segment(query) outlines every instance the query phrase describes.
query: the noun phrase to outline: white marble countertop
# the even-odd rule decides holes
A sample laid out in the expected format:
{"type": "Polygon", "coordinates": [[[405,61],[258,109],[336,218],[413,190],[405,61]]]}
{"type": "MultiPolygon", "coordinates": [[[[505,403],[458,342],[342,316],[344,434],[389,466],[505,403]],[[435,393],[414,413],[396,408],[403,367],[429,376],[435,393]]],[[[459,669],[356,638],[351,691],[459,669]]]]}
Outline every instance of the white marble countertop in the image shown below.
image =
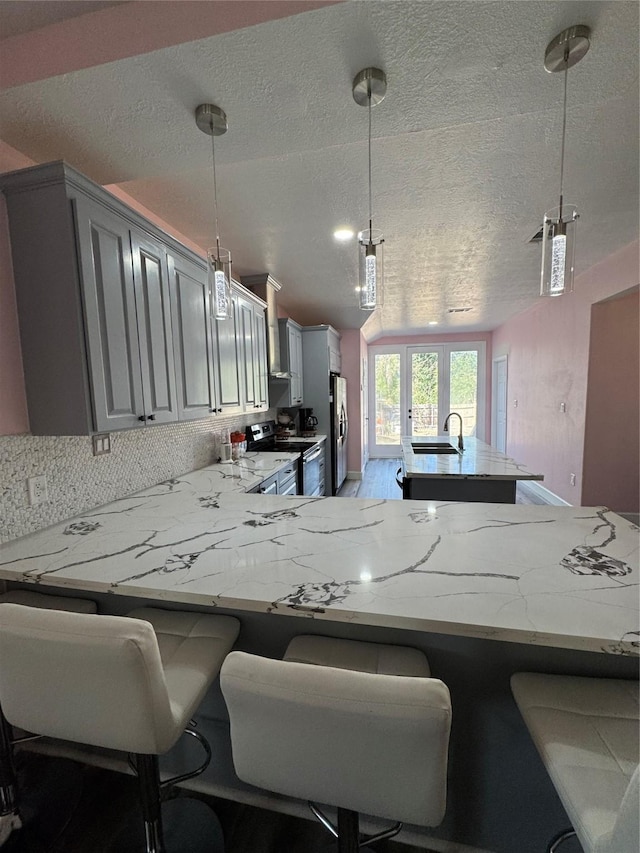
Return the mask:
{"type": "Polygon", "coordinates": [[[526,467],[487,444],[473,437],[463,437],[464,449],[462,453],[442,454],[414,453],[411,443],[436,442],[449,443],[457,449],[457,435],[449,434],[425,438],[402,437],[402,450],[405,476],[411,478],[483,478],[497,480],[544,480],[544,475],[531,472],[526,467]]]}
{"type": "Polygon", "coordinates": [[[264,461],[247,459],[243,465],[216,465],[168,481],[39,532],[0,546],[0,579],[248,611],[286,614],[360,624],[401,628],[617,654],[638,654],[640,644],[638,581],[638,528],[604,508],[592,508],[272,496],[241,493],[251,477],[265,475],[264,461]]]}
{"type": "Polygon", "coordinates": [[[232,492],[245,493],[261,483],[300,456],[300,452],[290,452],[248,452],[237,461],[214,464],[152,488],[139,493],[144,494],[171,483],[178,483],[188,477],[195,490],[201,489],[208,494],[214,489],[221,494],[232,492]]]}

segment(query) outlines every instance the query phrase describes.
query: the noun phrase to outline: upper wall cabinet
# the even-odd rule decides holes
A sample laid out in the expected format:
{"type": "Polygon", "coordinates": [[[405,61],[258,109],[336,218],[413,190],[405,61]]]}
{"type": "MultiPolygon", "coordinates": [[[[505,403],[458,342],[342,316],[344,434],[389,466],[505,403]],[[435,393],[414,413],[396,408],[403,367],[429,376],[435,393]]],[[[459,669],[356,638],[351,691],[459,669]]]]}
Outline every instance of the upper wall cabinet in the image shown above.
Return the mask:
{"type": "Polygon", "coordinates": [[[236,286],[238,317],[239,360],[241,367],[241,389],[244,412],[264,411],[269,407],[265,309],[265,303],[241,286],[236,286]]]}
{"type": "MultiPolygon", "coordinates": [[[[73,200],[79,255],[80,279],[86,325],[86,341],[95,428],[100,431],[130,428],[149,422],[167,423],[178,419],[166,254],[164,246],[128,225],[123,219],[89,198],[79,196],[73,200]]],[[[64,341],[59,341],[58,348],[64,347],[64,341]]]]}
{"type": "Polygon", "coordinates": [[[301,406],[303,402],[303,365],[302,342],[302,327],[292,319],[279,318],[280,363],[282,371],[289,374],[289,378],[272,378],[270,388],[272,405],[284,408],[301,406]]]}
{"type": "Polygon", "coordinates": [[[173,330],[173,350],[175,362],[179,420],[197,419],[222,410],[216,406],[216,399],[212,355],[215,359],[210,318],[210,299],[206,268],[176,253],[171,253],[168,260],[173,330]]]}
{"type": "Polygon", "coordinates": [[[24,370],[31,432],[36,435],[77,435],[201,417],[216,411],[214,357],[216,349],[210,317],[206,266],[203,260],[66,164],[57,162],[0,176],[0,184],[7,201],[24,370]]]}

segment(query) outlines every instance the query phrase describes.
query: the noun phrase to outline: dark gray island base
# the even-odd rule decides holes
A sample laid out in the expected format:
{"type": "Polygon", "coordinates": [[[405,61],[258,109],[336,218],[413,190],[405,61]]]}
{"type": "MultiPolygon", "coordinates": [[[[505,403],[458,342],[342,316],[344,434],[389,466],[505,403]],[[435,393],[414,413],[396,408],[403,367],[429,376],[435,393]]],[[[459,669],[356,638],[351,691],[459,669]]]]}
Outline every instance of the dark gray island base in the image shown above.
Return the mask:
{"type": "Polygon", "coordinates": [[[433,478],[405,477],[402,484],[403,494],[403,499],[455,501],[472,502],[505,503],[516,504],[517,480],[495,480],[487,478],[476,477],[472,479],[464,478],[433,478]]]}

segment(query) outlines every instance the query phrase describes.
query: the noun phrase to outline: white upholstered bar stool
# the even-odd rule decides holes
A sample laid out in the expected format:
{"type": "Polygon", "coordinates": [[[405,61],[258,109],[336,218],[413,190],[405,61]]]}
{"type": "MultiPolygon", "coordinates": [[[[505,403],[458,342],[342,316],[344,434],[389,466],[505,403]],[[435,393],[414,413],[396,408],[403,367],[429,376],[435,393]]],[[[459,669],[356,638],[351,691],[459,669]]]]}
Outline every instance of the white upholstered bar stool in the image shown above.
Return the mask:
{"type": "Polygon", "coordinates": [[[640,723],[638,681],[529,673],[515,673],[511,680],[512,692],[536,747],[574,828],[559,833],[550,843],[546,851],[553,853],[566,838],[576,835],[586,853],[636,853],[640,850],[639,737],[640,723]]]}
{"type": "Polygon", "coordinates": [[[451,708],[449,690],[440,680],[431,678],[426,656],[416,649],[313,636],[299,636],[291,642],[282,661],[232,651],[221,668],[221,687],[229,710],[234,768],[241,780],[273,792],[308,800],[313,812],[338,840],[339,853],[356,853],[360,844],[359,813],[399,822],[393,828],[367,840],[366,844],[398,834],[404,822],[436,827],[444,817],[451,708]],[[338,809],[337,829],[313,803],[323,803],[338,809]]]}
{"type": "MultiPolygon", "coordinates": [[[[14,736],[0,706],[0,847],[12,832],[22,826],[18,788],[13,757],[13,746],[28,738],[14,736]]],[[[90,614],[98,612],[96,602],[87,599],[45,594],[29,590],[18,589],[0,593],[0,602],[20,604],[41,609],[53,609],[90,614]]]]}
{"type": "MultiPolygon", "coordinates": [[[[158,758],[175,744],[218,673],[223,660],[237,638],[240,623],[232,617],[146,608],[136,609],[126,617],[76,614],[57,611],[36,612],[32,608],[11,604],[0,604],[0,700],[9,723],[55,738],[134,754],[141,799],[147,853],[164,852],[161,814],[158,758]]],[[[208,758],[196,772],[180,777],[180,781],[206,769],[208,758]]],[[[176,778],[162,784],[176,783],[176,778]]]]}

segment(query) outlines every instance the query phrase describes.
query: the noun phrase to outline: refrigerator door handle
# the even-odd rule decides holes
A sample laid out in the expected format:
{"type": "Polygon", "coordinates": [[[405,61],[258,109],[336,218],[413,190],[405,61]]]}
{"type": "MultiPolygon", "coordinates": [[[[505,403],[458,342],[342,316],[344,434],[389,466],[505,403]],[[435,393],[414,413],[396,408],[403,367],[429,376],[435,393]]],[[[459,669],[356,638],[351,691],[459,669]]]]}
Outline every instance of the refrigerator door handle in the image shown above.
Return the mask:
{"type": "Polygon", "coordinates": [[[343,439],[346,440],[348,433],[348,420],[345,408],[343,403],[341,408],[340,425],[340,434],[343,439]]]}

